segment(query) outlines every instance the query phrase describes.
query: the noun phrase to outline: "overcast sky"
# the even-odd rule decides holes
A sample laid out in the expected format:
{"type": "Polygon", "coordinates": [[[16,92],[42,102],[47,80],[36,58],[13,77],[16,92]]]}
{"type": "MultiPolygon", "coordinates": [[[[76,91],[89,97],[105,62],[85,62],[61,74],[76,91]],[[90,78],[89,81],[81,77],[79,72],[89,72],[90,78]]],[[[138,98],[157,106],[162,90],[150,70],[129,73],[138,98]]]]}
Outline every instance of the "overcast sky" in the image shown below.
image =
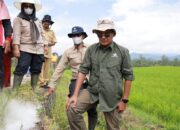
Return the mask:
{"type": "MultiPolygon", "coordinates": [[[[89,36],[85,39],[85,43],[90,44],[97,42],[98,40],[96,35],[92,33],[92,29],[96,26],[97,19],[107,18],[112,19],[115,23],[117,31],[117,35],[114,39],[117,43],[128,48],[130,52],[147,53],[161,53],[165,54],[170,53],[175,53],[180,54],[180,0],[41,0],[43,8],[37,14],[38,19],[42,19],[44,14],[49,14],[52,16],[52,20],[55,22],[52,27],[56,34],[58,41],[58,43],[53,47],[53,51],[62,54],[65,50],[73,45],[72,40],[67,37],[67,34],[71,32],[71,28],[77,25],[82,26],[89,36]]],[[[12,18],[16,17],[19,12],[13,5],[14,0],[5,0],[12,18]]]]}

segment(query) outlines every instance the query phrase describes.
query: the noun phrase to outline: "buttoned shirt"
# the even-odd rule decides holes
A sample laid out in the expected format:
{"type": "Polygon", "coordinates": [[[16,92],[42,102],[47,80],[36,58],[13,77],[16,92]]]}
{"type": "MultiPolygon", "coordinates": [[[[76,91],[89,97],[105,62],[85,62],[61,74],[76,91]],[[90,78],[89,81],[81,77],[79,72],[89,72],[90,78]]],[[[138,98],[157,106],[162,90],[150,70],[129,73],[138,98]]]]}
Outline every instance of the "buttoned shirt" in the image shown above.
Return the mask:
{"type": "Polygon", "coordinates": [[[36,20],[35,23],[38,29],[40,34],[39,39],[38,39],[36,44],[33,43],[31,38],[30,23],[30,22],[26,20],[19,17],[16,17],[13,22],[13,44],[16,44],[20,46],[20,51],[22,51],[35,54],[44,54],[44,45],[48,45],[48,43],[45,37],[44,31],[42,26],[42,22],[40,20],[36,20]]]}
{"type": "Polygon", "coordinates": [[[91,46],[87,49],[83,62],[79,68],[79,72],[86,74],[90,73],[88,91],[90,92],[92,104],[93,103],[98,101],[100,107],[99,107],[101,111],[107,112],[111,111],[117,107],[117,104],[122,97],[123,93],[123,79],[128,80],[133,80],[134,78],[131,62],[128,49],[125,48],[113,42],[106,48],[103,47],[98,43],[91,46]]]}
{"type": "Polygon", "coordinates": [[[83,60],[87,47],[86,45],[82,45],[84,46],[80,49],[75,48],[75,46],[72,47],[66,50],[62,56],[57,66],[55,71],[52,76],[49,83],[49,87],[50,87],[54,88],[56,85],[57,80],[62,76],[63,72],[67,66],[69,64],[71,68],[72,72],[72,79],[76,79],[78,74],[78,71],[79,67],[83,60]]]}
{"type": "Polygon", "coordinates": [[[55,45],[55,44],[57,41],[53,30],[47,29],[49,30],[44,30],[46,40],[48,41],[48,50],[47,54],[46,52],[44,56],[47,58],[51,58],[52,53],[51,46],[55,45]]]}

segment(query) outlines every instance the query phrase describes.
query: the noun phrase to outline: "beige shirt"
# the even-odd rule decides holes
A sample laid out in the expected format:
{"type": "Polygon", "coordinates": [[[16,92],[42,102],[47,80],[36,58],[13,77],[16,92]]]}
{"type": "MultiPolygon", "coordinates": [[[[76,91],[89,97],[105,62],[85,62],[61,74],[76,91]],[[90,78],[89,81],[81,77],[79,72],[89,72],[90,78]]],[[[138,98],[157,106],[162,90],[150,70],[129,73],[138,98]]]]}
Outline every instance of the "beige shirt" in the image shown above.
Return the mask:
{"type": "Polygon", "coordinates": [[[48,42],[48,53],[45,53],[44,57],[45,56],[47,58],[51,58],[52,53],[51,46],[52,46],[56,45],[54,44],[57,43],[57,40],[55,36],[54,31],[49,29],[50,30],[44,30],[45,34],[45,37],[48,42]]]}
{"type": "Polygon", "coordinates": [[[36,24],[40,34],[38,41],[37,39],[37,44],[33,44],[31,39],[30,26],[30,22],[19,17],[16,17],[13,22],[13,44],[14,44],[20,45],[20,51],[29,52],[29,53],[38,54],[44,54],[44,45],[48,45],[48,43],[46,39],[45,40],[45,36],[41,21],[40,20],[36,20],[35,23],[36,24]]]}
{"type": "Polygon", "coordinates": [[[62,57],[57,66],[55,71],[52,76],[52,78],[51,78],[49,83],[49,87],[54,88],[56,85],[56,81],[62,76],[63,72],[68,64],[70,65],[72,72],[72,79],[76,79],[78,74],[78,71],[79,67],[83,60],[87,47],[85,44],[82,49],[78,50],[74,47],[72,47],[65,51],[63,55],[62,56],[62,57]]]}

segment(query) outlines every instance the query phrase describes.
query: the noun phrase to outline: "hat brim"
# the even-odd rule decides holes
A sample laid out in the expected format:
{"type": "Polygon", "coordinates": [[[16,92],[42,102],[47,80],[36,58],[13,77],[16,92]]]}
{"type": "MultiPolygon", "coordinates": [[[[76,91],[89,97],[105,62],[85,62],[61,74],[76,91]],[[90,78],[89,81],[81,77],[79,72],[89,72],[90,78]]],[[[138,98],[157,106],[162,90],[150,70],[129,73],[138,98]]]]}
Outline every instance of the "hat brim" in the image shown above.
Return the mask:
{"type": "Polygon", "coordinates": [[[44,20],[41,21],[44,22],[49,22],[51,25],[54,24],[54,21],[44,20]]]}
{"type": "Polygon", "coordinates": [[[72,38],[74,35],[79,34],[85,35],[84,36],[85,39],[88,35],[87,36],[86,32],[82,32],[80,33],[69,33],[68,36],[70,38],[72,38]]]}
{"type": "Polygon", "coordinates": [[[103,26],[99,26],[91,31],[94,33],[96,33],[98,31],[103,31],[110,30],[114,30],[116,32],[115,28],[113,27],[115,26],[107,25],[101,25],[103,26]]]}
{"type": "Polygon", "coordinates": [[[37,11],[41,10],[42,6],[41,4],[30,2],[19,2],[15,1],[14,4],[15,7],[19,10],[21,10],[21,4],[23,3],[27,3],[34,4],[36,9],[36,11],[37,11]]]}
{"type": "Polygon", "coordinates": [[[93,29],[93,31],[91,32],[95,33],[100,32],[98,31],[103,32],[104,32],[108,30],[112,30],[113,34],[114,32],[114,37],[116,34],[116,30],[115,29],[111,29],[107,28],[109,29],[93,29]]]}

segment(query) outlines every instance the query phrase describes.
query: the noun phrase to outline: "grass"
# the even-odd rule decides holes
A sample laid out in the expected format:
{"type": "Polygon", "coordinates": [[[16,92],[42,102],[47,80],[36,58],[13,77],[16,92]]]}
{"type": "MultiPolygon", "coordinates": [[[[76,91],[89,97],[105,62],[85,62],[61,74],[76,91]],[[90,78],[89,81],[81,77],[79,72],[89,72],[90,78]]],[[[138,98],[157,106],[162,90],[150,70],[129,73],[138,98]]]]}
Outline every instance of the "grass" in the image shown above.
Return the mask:
{"type": "MultiPolygon", "coordinates": [[[[180,76],[180,67],[143,67],[139,68],[134,68],[134,71],[136,79],[133,83],[130,97],[130,101],[129,105],[128,114],[124,114],[123,120],[123,124],[122,129],[141,130],[157,129],[178,130],[180,127],[179,123],[180,121],[180,102],[178,102],[180,98],[180,90],[179,86],[180,82],[179,78],[180,76]]],[[[55,106],[53,110],[53,116],[62,130],[66,129],[68,125],[67,119],[65,111],[65,104],[68,92],[68,87],[71,76],[71,71],[67,70],[59,82],[56,92],[57,96],[55,106]]],[[[105,123],[104,118],[102,113],[99,113],[99,122],[95,130],[105,130],[105,123]]]]}
{"type": "Polygon", "coordinates": [[[52,115],[54,119],[57,123],[61,130],[64,130],[68,128],[68,122],[66,114],[66,110],[65,108],[67,97],[68,91],[68,87],[71,76],[71,71],[69,70],[67,70],[66,73],[64,73],[61,79],[61,81],[60,79],[56,88],[56,99],[55,104],[52,110],[52,115]]]}
{"type": "MultiPolygon", "coordinates": [[[[180,123],[180,87],[179,89],[180,81],[179,79],[180,75],[180,67],[161,67],[155,66],[157,67],[146,67],[134,68],[135,77],[137,78],[133,81],[128,110],[123,114],[122,126],[122,130],[179,130],[180,126],[179,121],[180,123]]],[[[68,122],[66,114],[65,106],[67,98],[68,90],[69,83],[71,78],[71,70],[66,70],[62,77],[58,82],[56,89],[56,98],[55,103],[52,109],[52,119],[46,118],[45,116],[44,121],[47,126],[47,130],[68,130],[69,126],[68,127],[68,122]]],[[[30,85],[23,85],[17,90],[17,94],[13,93],[9,94],[9,92],[1,93],[0,104],[0,115],[3,115],[3,107],[6,106],[6,102],[4,102],[6,99],[17,98],[29,101],[35,101],[34,95],[30,89],[30,85]]],[[[106,130],[105,123],[103,113],[99,112],[98,116],[99,120],[96,130],[106,130]]],[[[85,113],[85,120],[87,123],[87,117],[85,113]]]]}
{"type": "Polygon", "coordinates": [[[135,68],[134,70],[136,78],[136,79],[133,83],[133,85],[130,98],[130,106],[131,106],[134,113],[136,113],[136,116],[144,117],[144,119],[148,122],[153,122],[154,124],[161,125],[166,129],[171,130],[175,130],[180,129],[180,101],[179,103],[180,97],[180,87],[179,89],[180,81],[179,79],[180,75],[180,67],[144,67],[139,68],[135,68]],[[151,120],[148,119],[152,116],[151,120]],[[143,116],[145,115],[150,115],[148,116],[143,116]]]}
{"type": "Polygon", "coordinates": [[[0,128],[4,126],[4,116],[6,115],[4,115],[6,111],[7,104],[9,100],[9,97],[7,96],[7,92],[1,93],[0,91],[0,120],[1,120],[0,124],[0,128]]]}

